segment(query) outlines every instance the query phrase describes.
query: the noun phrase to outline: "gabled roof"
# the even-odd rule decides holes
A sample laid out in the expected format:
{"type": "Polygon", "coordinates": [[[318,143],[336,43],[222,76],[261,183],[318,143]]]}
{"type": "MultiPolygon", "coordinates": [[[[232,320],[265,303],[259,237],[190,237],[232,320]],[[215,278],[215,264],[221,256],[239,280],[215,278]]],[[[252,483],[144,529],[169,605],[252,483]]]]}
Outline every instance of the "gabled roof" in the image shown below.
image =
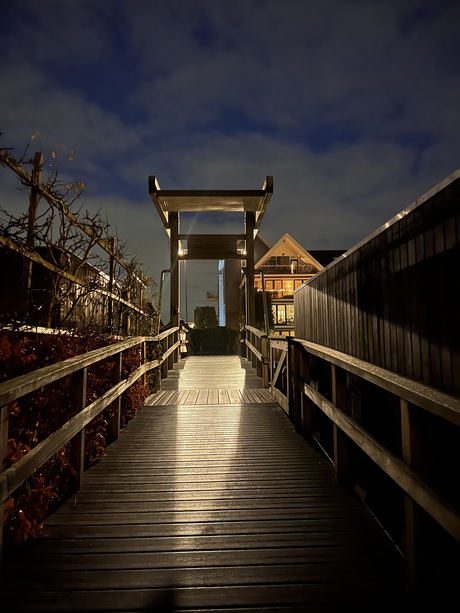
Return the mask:
{"type": "Polygon", "coordinates": [[[292,236],[287,233],[285,233],[275,244],[255,265],[256,270],[267,262],[270,257],[284,255],[288,255],[295,258],[296,257],[305,263],[309,263],[315,266],[319,271],[324,267],[312,254],[304,249],[292,236]]]}
{"type": "Polygon", "coordinates": [[[262,236],[260,232],[259,232],[256,237],[254,241],[254,258],[256,262],[263,257],[271,248],[271,246],[267,240],[262,236]]]}

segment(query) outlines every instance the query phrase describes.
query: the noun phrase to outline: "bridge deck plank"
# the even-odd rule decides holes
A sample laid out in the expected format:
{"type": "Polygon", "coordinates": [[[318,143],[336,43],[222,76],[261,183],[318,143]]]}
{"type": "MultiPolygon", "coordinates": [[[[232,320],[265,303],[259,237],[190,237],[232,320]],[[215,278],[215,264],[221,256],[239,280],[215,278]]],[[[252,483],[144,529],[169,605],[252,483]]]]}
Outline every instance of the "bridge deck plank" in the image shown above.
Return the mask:
{"type": "Polygon", "coordinates": [[[403,562],[362,502],[335,483],[331,464],[296,434],[287,416],[277,404],[269,401],[259,379],[244,361],[215,357],[189,359],[163,389],[148,401],[148,405],[122,430],[120,438],[108,448],[100,462],[85,472],[83,488],[45,522],[44,536],[6,566],[1,592],[8,611],[114,611],[208,611],[252,613],[259,611],[335,611],[344,606],[357,610],[383,611],[405,600],[403,562]],[[157,404],[159,398],[177,404],[157,404]]]}

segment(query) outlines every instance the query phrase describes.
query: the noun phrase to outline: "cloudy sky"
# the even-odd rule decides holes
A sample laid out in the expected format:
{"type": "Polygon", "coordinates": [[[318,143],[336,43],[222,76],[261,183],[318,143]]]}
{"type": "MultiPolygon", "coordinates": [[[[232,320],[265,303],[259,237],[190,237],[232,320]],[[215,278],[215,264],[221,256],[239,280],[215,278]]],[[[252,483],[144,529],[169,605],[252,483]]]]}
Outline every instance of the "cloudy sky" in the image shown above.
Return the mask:
{"type": "MultiPolygon", "coordinates": [[[[20,155],[34,133],[31,151],[41,149],[52,165],[51,151],[57,151],[61,175],[85,182],[85,207],[102,211],[159,284],[160,271],[169,267],[167,236],[148,194],[148,175],[155,175],[163,189],[260,189],[267,175],[274,176],[274,192],[260,232],[273,245],[286,231],[307,249],[349,249],[460,167],[460,2],[452,0],[52,0],[0,0],[0,133],[0,145],[20,155]],[[74,151],[73,161],[66,161],[69,151],[74,151]]],[[[206,305],[205,292],[216,289],[217,277],[204,274],[204,264],[189,262],[187,273],[189,320],[196,305],[206,305]]],[[[10,171],[0,167],[0,206],[12,210],[27,206],[26,193],[18,191],[10,171]]],[[[211,216],[195,220],[193,232],[233,231],[243,220],[229,215],[228,226],[211,216]]],[[[191,219],[182,219],[182,232],[192,227],[191,219]]]]}

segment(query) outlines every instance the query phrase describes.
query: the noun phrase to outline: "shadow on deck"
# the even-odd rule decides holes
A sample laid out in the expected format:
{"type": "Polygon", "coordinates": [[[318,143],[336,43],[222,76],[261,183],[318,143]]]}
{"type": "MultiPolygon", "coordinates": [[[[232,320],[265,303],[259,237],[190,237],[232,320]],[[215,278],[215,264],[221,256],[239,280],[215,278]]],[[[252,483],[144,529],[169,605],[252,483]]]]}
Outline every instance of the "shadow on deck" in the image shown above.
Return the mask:
{"type": "Polygon", "coordinates": [[[263,611],[336,611],[345,605],[353,611],[383,611],[408,604],[402,558],[362,502],[335,483],[332,465],[296,434],[287,416],[271,398],[250,366],[236,356],[192,357],[182,362],[162,384],[162,388],[106,451],[100,462],[85,473],[83,489],[46,521],[43,538],[34,543],[4,570],[1,599],[6,611],[164,611],[250,612],[263,611]]]}

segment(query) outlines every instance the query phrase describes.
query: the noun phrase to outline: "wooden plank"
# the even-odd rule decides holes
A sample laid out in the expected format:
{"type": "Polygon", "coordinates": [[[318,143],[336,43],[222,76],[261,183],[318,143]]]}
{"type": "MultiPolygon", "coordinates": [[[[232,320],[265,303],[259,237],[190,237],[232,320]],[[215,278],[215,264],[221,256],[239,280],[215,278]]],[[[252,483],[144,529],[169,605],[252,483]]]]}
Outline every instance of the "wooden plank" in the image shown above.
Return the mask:
{"type": "MultiPolygon", "coordinates": [[[[230,529],[210,535],[198,534],[173,534],[169,536],[144,536],[140,538],[131,535],[133,526],[129,526],[119,534],[115,534],[116,528],[110,532],[104,527],[104,538],[99,538],[97,532],[93,535],[87,534],[87,527],[83,527],[79,533],[79,538],[65,538],[66,529],[54,529],[50,528],[46,530],[46,544],[40,541],[31,545],[33,553],[32,564],[39,554],[41,560],[47,559],[51,561],[59,555],[67,556],[77,553],[144,553],[230,550],[235,553],[235,536],[230,529]]],[[[336,529],[332,537],[330,531],[313,529],[301,531],[289,531],[290,526],[295,522],[285,522],[286,532],[261,531],[238,533],[238,546],[240,550],[253,549],[296,548],[317,551],[320,556],[323,548],[336,547],[344,550],[351,547],[358,552],[363,548],[372,549],[384,546],[386,542],[381,533],[370,533],[368,526],[360,532],[355,529],[351,530],[344,525],[344,520],[337,520],[334,525],[336,529]]],[[[278,522],[267,525],[277,527],[278,522]]]]}
{"type": "MultiPolygon", "coordinates": [[[[218,550],[213,547],[198,551],[192,544],[190,550],[180,550],[135,552],[131,551],[102,553],[88,560],[77,553],[57,553],[40,555],[40,571],[53,572],[61,570],[64,563],[67,571],[83,570],[88,571],[175,568],[213,567],[224,566],[229,567],[250,565],[257,561],[264,565],[279,564],[320,564],[324,559],[333,564],[362,564],[363,553],[368,555],[370,548],[364,543],[357,547],[351,544],[333,547],[333,551],[321,546],[299,547],[294,543],[288,548],[283,541],[280,547],[270,545],[262,547],[253,538],[252,547],[244,549],[235,549],[229,546],[226,550],[218,550]]],[[[371,544],[375,551],[375,542],[371,544]]]]}
{"type": "Polygon", "coordinates": [[[233,389],[229,389],[227,390],[229,397],[229,402],[233,404],[240,404],[241,402],[241,397],[237,390],[233,389]]]}
{"type": "Polygon", "coordinates": [[[209,405],[213,405],[218,404],[218,393],[216,389],[209,389],[208,392],[208,403],[209,405]]]}
{"type": "MultiPolygon", "coordinates": [[[[302,440],[279,405],[269,402],[258,378],[251,378],[250,388],[224,387],[206,387],[206,404],[200,389],[190,389],[191,377],[183,389],[179,375],[177,388],[160,396],[166,402],[173,398],[187,405],[152,405],[144,408],[121,432],[119,439],[108,448],[101,460],[84,474],[83,488],[45,522],[43,537],[7,565],[1,582],[2,600],[10,610],[37,612],[56,611],[101,611],[178,610],[252,613],[264,611],[329,611],[363,602],[370,608],[403,602],[405,578],[400,566],[403,560],[363,504],[335,483],[332,464],[302,440]]],[[[237,363],[230,359],[225,366],[232,370],[237,363]]]]}
{"type": "MultiPolygon", "coordinates": [[[[242,613],[261,613],[265,611],[316,611],[339,610],[344,604],[353,609],[357,602],[378,602],[382,612],[396,602],[404,607],[408,597],[402,592],[389,591],[370,582],[364,584],[358,597],[359,583],[353,585],[334,582],[332,579],[320,585],[306,581],[297,583],[272,585],[250,585],[220,586],[198,585],[191,587],[170,586],[141,588],[97,591],[80,589],[72,594],[71,601],[63,598],[60,592],[39,592],[23,607],[23,611],[45,611],[61,613],[65,611],[177,611],[183,610],[227,613],[234,612],[235,608],[242,613]],[[311,603],[306,610],[304,602],[311,603]]],[[[119,576],[119,586],[123,584],[123,576],[119,576]]]]}
{"type": "Polygon", "coordinates": [[[175,522],[159,524],[153,522],[142,524],[127,524],[120,518],[118,523],[93,525],[89,524],[74,525],[70,523],[62,525],[46,523],[44,533],[46,539],[68,539],[142,538],[157,538],[162,540],[166,537],[209,537],[231,535],[235,542],[236,536],[269,534],[273,535],[282,534],[286,535],[302,533],[308,536],[309,541],[316,542],[316,537],[320,537],[331,545],[335,542],[341,541],[343,534],[352,535],[356,541],[369,538],[374,539],[383,532],[375,530],[375,520],[368,516],[352,517],[348,516],[327,518],[319,517],[299,517],[291,518],[283,516],[277,519],[262,521],[251,519],[246,519],[242,521],[219,521],[211,524],[207,521],[185,522],[175,522]]]}
{"type": "Polygon", "coordinates": [[[200,389],[198,394],[197,401],[198,404],[207,404],[208,402],[208,390],[206,389],[200,389]]]}
{"type": "Polygon", "coordinates": [[[218,392],[218,398],[219,404],[229,404],[230,400],[228,392],[226,389],[219,389],[218,392]]]}

